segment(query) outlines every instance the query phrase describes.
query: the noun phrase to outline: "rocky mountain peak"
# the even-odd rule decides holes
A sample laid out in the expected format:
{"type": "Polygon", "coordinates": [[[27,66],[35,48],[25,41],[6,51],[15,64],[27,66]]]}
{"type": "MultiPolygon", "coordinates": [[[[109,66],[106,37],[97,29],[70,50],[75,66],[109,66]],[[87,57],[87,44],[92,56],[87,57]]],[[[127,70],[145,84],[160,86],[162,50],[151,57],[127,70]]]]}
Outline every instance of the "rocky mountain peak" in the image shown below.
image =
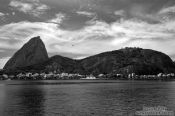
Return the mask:
{"type": "Polygon", "coordinates": [[[35,37],[31,39],[25,44],[24,45],[21,49],[16,52],[13,56],[6,64],[4,67],[4,69],[14,69],[20,67],[24,67],[32,65],[43,62],[49,59],[48,56],[47,51],[43,42],[40,37],[41,36],[36,36],[38,37],[35,37]]]}

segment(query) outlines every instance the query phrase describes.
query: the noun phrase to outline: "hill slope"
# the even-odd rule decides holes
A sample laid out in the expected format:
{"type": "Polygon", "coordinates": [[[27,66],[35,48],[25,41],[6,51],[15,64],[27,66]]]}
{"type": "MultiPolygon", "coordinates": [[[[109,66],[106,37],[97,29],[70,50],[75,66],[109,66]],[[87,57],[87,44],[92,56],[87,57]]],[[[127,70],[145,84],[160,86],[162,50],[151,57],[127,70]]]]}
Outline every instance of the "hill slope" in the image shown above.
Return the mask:
{"type": "Polygon", "coordinates": [[[103,53],[79,60],[75,60],[61,56],[57,55],[50,58],[48,58],[47,52],[45,48],[44,44],[39,37],[34,37],[36,38],[33,38],[18,51],[7,63],[4,68],[4,69],[8,69],[15,68],[21,71],[28,71],[45,72],[56,71],[61,73],[62,72],[72,73],[89,74],[113,73],[120,73],[125,74],[129,73],[144,74],[170,73],[175,72],[175,65],[174,63],[169,56],[163,53],[156,51],[148,49],[134,48],[126,48],[114,51],[108,52],[103,53]]]}
{"type": "Polygon", "coordinates": [[[129,73],[144,74],[157,74],[162,72],[163,73],[168,73],[175,72],[175,66],[173,62],[170,57],[160,52],[148,49],[134,48],[124,48],[126,49],[122,49],[110,52],[106,52],[80,60],[75,60],[68,58],[60,56],[54,56],[45,62],[35,65],[27,68],[29,69],[27,70],[32,69],[40,71],[44,71],[48,72],[51,71],[64,72],[70,73],[91,74],[112,73],[121,73],[125,74],[129,73]]]}
{"type": "Polygon", "coordinates": [[[48,60],[48,55],[44,44],[40,38],[41,37],[35,37],[33,38],[24,45],[21,49],[17,51],[9,61],[5,64],[4,69],[15,69],[20,67],[24,67],[40,63],[45,61],[48,60]]]}
{"type": "Polygon", "coordinates": [[[81,64],[88,72],[92,73],[92,72],[97,74],[102,73],[109,73],[113,72],[118,73],[134,73],[132,72],[139,74],[156,74],[161,72],[166,73],[173,72],[175,71],[175,67],[171,58],[163,53],[156,51],[148,49],[134,48],[124,48],[126,49],[122,49],[110,52],[103,53],[93,56],[89,57],[85,59],[81,60],[81,64]]]}

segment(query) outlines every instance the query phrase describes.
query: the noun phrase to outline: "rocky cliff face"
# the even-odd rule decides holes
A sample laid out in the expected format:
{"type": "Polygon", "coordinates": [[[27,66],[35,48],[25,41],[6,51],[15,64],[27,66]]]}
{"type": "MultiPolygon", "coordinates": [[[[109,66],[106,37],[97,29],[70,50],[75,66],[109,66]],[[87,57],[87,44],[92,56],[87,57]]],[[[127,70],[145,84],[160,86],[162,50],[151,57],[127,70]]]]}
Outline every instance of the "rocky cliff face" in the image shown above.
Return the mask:
{"type": "Polygon", "coordinates": [[[44,43],[41,41],[40,37],[37,37],[33,38],[20,49],[7,63],[4,68],[5,69],[18,69],[18,71],[24,71],[29,72],[27,71],[45,72],[56,71],[61,73],[64,72],[70,73],[91,74],[112,73],[120,73],[125,74],[130,73],[143,74],[147,75],[148,74],[169,73],[175,73],[175,65],[174,63],[169,56],[163,53],[156,51],[148,49],[134,48],[127,48],[103,53],[96,55],[80,60],[75,60],[57,55],[50,58],[48,58],[47,51],[46,51],[44,43]]]}
{"type": "Polygon", "coordinates": [[[32,69],[38,70],[41,71],[41,70],[49,72],[50,71],[54,71],[72,73],[88,74],[92,74],[111,73],[120,73],[125,74],[129,73],[144,74],[149,74],[168,73],[175,72],[175,66],[173,62],[170,57],[163,53],[156,51],[148,49],[134,48],[124,48],[126,49],[115,50],[117,51],[106,52],[80,60],[75,60],[57,55],[57,56],[52,57],[47,61],[40,64],[38,64],[28,68],[27,70],[32,69]]]}
{"type": "Polygon", "coordinates": [[[10,60],[5,64],[4,69],[15,69],[20,67],[24,67],[40,63],[45,61],[48,60],[48,56],[44,43],[42,41],[39,36],[37,37],[35,37],[28,41],[20,50],[16,52],[10,60]]]}

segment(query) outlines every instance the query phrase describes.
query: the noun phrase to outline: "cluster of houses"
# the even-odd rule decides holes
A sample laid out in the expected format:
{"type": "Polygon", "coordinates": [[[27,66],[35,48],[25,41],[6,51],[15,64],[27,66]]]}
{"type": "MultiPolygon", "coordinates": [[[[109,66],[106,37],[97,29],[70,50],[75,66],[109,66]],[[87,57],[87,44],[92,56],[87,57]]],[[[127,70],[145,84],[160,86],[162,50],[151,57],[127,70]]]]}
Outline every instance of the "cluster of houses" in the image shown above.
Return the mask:
{"type": "Polygon", "coordinates": [[[166,74],[160,73],[156,75],[137,75],[134,73],[128,75],[128,79],[141,80],[166,80],[175,79],[175,74],[174,73],[166,74]]]}
{"type": "Polygon", "coordinates": [[[20,73],[16,75],[8,75],[6,74],[0,75],[0,80],[8,80],[6,79],[13,80],[57,80],[61,79],[59,80],[64,79],[78,79],[83,78],[83,75],[77,74],[71,74],[65,73],[57,74],[50,72],[51,73],[46,74],[48,73],[20,73]]]}
{"type": "Polygon", "coordinates": [[[51,72],[49,73],[20,73],[16,75],[10,75],[4,74],[0,75],[0,80],[71,80],[76,79],[76,80],[80,79],[84,80],[87,79],[91,80],[100,79],[110,79],[119,80],[123,79],[128,80],[164,80],[175,79],[175,75],[174,73],[166,74],[160,73],[157,75],[137,75],[134,73],[125,75],[121,74],[100,74],[96,76],[92,75],[94,74],[88,75],[73,74],[65,73],[59,73],[61,74],[51,72]]]}

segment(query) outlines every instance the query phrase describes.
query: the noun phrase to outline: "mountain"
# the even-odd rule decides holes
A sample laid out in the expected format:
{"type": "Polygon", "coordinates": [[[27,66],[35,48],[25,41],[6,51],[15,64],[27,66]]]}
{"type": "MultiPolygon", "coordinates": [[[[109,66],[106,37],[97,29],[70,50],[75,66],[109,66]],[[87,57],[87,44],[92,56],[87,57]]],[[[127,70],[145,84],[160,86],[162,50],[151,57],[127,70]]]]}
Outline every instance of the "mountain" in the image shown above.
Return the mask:
{"type": "Polygon", "coordinates": [[[77,60],[57,55],[50,58],[48,58],[47,52],[43,43],[39,37],[34,37],[36,38],[33,38],[20,49],[7,63],[4,68],[4,69],[15,68],[19,71],[23,71],[28,72],[28,71],[39,72],[45,72],[56,71],[60,73],[65,72],[70,73],[91,74],[98,75],[96,74],[107,73],[119,73],[126,74],[131,73],[142,74],[149,75],[147,74],[169,73],[175,73],[175,65],[174,63],[169,56],[161,52],[155,51],[156,50],[137,48],[126,48],[108,52],[106,52],[85,58],[86,59],[77,60]]]}
{"type": "Polygon", "coordinates": [[[93,74],[95,75],[103,73],[120,73],[125,74],[130,73],[143,74],[147,75],[148,74],[157,74],[162,72],[163,73],[170,73],[175,72],[175,66],[173,62],[170,57],[163,53],[156,51],[148,49],[134,48],[126,48],[124,49],[117,50],[115,51],[107,52],[96,55],[80,60],[75,60],[57,55],[52,57],[48,60],[42,63],[28,67],[26,71],[28,71],[32,69],[36,71],[41,71],[48,72],[52,71],[63,72],[72,73],[89,74],[93,74]]]}
{"type": "Polygon", "coordinates": [[[38,71],[42,71],[42,70],[47,72],[51,71],[66,72],[73,72],[73,71],[75,68],[77,64],[77,61],[69,58],[57,55],[52,57],[51,58],[44,62],[29,66],[22,69],[21,67],[20,70],[23,70],[28,71],[32,69],[33,70],[38,71]]]}
{"type": "Polygon", "coordinates": [[[40,63],[34,65],[21,68],[18,68],[19,70],[27,72],[29,71],[40,72],[51,72],[56,71],[60,73],[64,72],[71,73],[79,73],[84,74],[86,73],[82,66],[81,65],[80,61],[58,55],[51,57],[50,59],[44,62],[40,63]]]}
{"type": "Polygon", "coordinates": [[[5,64],[4,69],[7,70],[11,70],[16,69],[22,67],[30,66],[36,64],[41,63],[48,60],[49,59],[48,56],[44,43],[42,41],[39,36],[37,37],[35,37],[28,41],[21,49],[17,51],[9,61],[5,64]]]}
{"type": "Polygon", "coordinates": [[[85,68],[87,72],[92,73],[98,74],[103,73],[120,73],[124,74],[128,73],[145,74],[156,74],[161,73],[159,72],[166,73],[175,72],[175,66],[173,63],[173,62],[169,56],[163,53],[156,51],[148,49],[134,48],[126,48],[122,49],[114,51],[102,53],[97,55],[86,58],[81,60],[81,65],[85,68]]]}

